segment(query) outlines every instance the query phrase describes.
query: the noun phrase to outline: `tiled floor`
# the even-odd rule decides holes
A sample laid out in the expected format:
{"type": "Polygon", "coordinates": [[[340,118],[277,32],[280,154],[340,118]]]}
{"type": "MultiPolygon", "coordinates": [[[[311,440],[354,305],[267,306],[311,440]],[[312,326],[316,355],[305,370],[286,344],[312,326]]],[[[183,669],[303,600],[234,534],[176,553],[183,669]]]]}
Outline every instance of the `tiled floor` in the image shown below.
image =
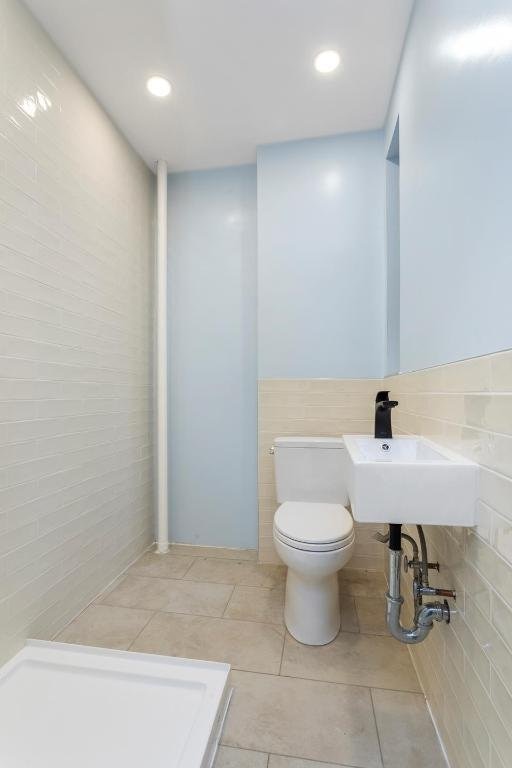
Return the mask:
{"type": "Polygon", "coordinates": [[[384,620],[384,580],[380,574],[344,569],[340,575],[342,630],[335,641],[324,647],[302,646],[286,632],[283,621],[285,569],[279,566],[257,564],[253,553],[174,546],[168,555],[145,554],[123,577],[58,635],[60,641],[228,662],[232,665],[233,696],[215,768],[411,768],[446,768],[407,649],[387,635],[384,620]]]}

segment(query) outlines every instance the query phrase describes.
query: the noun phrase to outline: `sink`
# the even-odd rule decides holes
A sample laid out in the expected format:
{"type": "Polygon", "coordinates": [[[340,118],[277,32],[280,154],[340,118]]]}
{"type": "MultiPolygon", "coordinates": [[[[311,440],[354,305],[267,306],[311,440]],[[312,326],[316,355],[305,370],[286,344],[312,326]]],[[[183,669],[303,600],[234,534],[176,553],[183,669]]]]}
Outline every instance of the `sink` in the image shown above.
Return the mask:
{"type": "Polygon", "coordinates": [[[430,525],[469,526],[475,525],[478,465],[448,449],[422,437],[414,436],[401,436],[390,439],[379,439],[365,435],[343,435],[347,452],[347,485],[353,516],[356,521],[380,523],[412,523],[430,525]]]}

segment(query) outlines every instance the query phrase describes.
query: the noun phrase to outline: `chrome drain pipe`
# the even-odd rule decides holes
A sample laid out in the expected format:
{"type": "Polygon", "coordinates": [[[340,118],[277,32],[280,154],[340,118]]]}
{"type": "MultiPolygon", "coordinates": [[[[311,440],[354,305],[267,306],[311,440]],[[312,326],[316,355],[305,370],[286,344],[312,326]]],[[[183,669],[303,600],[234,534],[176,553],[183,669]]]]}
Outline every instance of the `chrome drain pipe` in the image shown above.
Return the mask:
{"type": "MultiPolygon", "coordinates": [[[[425,594],[437,594],[437,590],[426,586],[423,592],[421,579],[415,586],[414,594],[415,610],[414,624],[411,628],[403,627],[400,620],[401,610],[404,600],[401,594],[401,571],[403,555],[401,547],[401,524],[390,524],[389,543],[389,589],[386,594],[387,608],[387,625],[390,632],[396,639],[403,643],[414,644],[421,642],[427,637],[435,621],[450,622],[450,610],[447,602],[441,603],[437,601],[420,605],[420,595],[425,594]]],[[[450,596],[455,597],[455,593],[450,590],[438,590],[442,593],[450,593],[450,596]]],[[[426,562],[426,550],[422,555],[423,562],[426,562]]]]}

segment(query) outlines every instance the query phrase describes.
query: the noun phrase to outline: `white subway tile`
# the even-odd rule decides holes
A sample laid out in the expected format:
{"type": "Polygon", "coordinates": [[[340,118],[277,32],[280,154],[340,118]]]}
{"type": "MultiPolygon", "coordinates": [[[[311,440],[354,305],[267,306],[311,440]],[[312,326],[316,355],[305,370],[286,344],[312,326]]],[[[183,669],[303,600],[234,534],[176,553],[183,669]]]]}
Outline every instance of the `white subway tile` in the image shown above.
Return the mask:
{"type": "Polygon", "coordinates": [[[152,174],[136,156],[21,3],[0,3],[0,554],[0,659],[16,651],[27,635],[49,637],[130,562],[152,539],[151,447],[152,443],[151,343],[153,260],[152,234],[154,185],[152,174]],[[21,94],[34,93],[37,88],[50,94],[52,109],[29,118],[17,104],[21,94]],[[88,141],[92,125],[96,141],[88,141]]]}

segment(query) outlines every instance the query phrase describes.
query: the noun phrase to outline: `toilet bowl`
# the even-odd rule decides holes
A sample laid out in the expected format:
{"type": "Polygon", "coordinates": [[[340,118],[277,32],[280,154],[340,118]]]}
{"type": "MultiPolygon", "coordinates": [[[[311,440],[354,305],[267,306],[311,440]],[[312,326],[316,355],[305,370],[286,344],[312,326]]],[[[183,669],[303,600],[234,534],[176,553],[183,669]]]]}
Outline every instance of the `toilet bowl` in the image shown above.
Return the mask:
{"type": "Polygon", "coordinates": [[[288,568],[285,599],[285,624],[291,635],[304,644],[323,645],[333,640],[339,632],[341,621],[337,572],[351,559],[354,546],[354,532],[353,519],[344,505],[347,501],[345,481],[345,452],[343,440],[338,438],[276,438],[274,448],[277,497],[281,503],[274,516],[273,537],[277,553],[288,568]]]}
{"type": "Polygon", "coordinates": [[[288,567],[285,601],[285,623],[288,630],[298,641],[310,645],[321,645],[331,642],[337,635],[340,628],[340,614],[337,572],[351,559],[354,543],[353,521],[349,513],[342,505],[300,502],[285,502],[276,512],[273,531],[275,548],[282,560],[288,567]],[[305,536],[304,525],[305,520],[310,522],[311,533],[305,536]],[[338,531],[332,536],[334,527],[338,531]]]}

